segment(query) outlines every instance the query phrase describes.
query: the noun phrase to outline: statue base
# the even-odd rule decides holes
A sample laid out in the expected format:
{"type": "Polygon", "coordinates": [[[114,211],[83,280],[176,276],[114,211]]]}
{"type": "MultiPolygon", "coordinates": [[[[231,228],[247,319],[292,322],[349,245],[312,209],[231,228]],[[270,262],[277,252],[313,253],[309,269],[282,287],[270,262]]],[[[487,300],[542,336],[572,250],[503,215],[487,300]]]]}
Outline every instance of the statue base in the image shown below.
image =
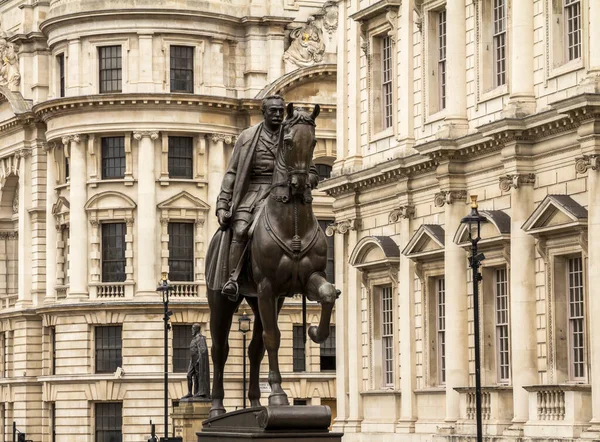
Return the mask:
{"type": "Polygon", "coordinates": [[[341,442],[343,434],[328,432],[331,424],[331,409],[327,406],[279,406],[277,407],[254,407],[232,412],[204,421],[202,431],[197,433],[197,442],[238,442],[252,440],[258,442],[262,441],[279,442],[309,441],[314,442],[341,442]]]}
{"type": "Polygon", "coordinates": [[[183,442],[196,442],[197,439],[196,434],[197,429],[201,426],[203,421],[208,418],[209,413],[211,406],[211,400],[209,399],[192,397],[192,398],[181,399],[178,405],[174,409],[172,414],[173,424],[175,435],[182,438],[183,442]]]}

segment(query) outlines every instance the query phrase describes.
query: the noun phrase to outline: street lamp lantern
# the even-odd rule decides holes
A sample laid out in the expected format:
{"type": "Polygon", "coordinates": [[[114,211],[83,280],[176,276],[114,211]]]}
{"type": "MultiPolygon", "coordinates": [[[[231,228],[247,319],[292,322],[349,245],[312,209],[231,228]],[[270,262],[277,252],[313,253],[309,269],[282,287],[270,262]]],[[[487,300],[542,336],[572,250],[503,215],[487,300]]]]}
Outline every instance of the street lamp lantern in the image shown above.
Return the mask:
{"type": "Polygon", "coordinates": [[[172,313],[169,309],[169,293],[173,287],[169,284],[167,272],[163,272],[156,291],[162,294],[162,297],[164,309],[164,314],[163,318],[164,324],[164,440],[169,441],[168,432],[168,332],[171,327],[169,323],[172,313]]]}
{"type": "Polygon", "coordinates": [[[481,374],[480,335],[479,304],[479,283],[482,278],[479,268],[485,257],[482,253],[478,253],[478,243],[481,239],[481,224],[488,221],[478,213],[477,195],[471,195],[471,210],[470,214],[461,219],[461,223],[467,225],[469,238],[472,248],[472,252],[469,261],[472,270],[474,321],[474,329],[475,337],[474,341],[475,349],[475,369],[476,391],[476,420],[477,442],[482,442],[483,438],[482,431],[482,409],[481,374]]]}
{"type": "Polygon", "coordinates": [[[247,376],[247,370],[246,361],[247,357],[246,355],[247,349],[247,343],[246,332],[250,331],[251,325],[251,320],[244,311],[238,320],[239,326],[239,331],[243,333],[243,408],[245,409],[247,404],[246,401],[246,396],[247,386],[246,382],[247,376]]]}

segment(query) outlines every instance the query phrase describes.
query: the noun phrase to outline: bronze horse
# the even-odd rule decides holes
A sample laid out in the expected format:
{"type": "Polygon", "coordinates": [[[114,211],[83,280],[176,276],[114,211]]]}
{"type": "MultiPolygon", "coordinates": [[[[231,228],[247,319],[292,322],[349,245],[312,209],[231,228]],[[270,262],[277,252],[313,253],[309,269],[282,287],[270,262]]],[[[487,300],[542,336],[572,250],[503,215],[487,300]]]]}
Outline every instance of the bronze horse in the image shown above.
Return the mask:
{"type": "Polygon", "coordinates": [[[317,104],[311,114],[295,109],[291,103],[287,107],[287,115],[282,125],[273,181],[260,214],[257,218],[250,244],[250,262],[253,281],[256,285],[257,298],[246,294],[235,303],[216,290],[208,289],[212,341],[213,379],[213,398],[210,418],[225,413],[223,381],[223,373],[229,350],[228,337],[234,313],[244,297],[256,315],[253,334],[249,347],[250,377],[248,396],[251,406],[260,406],[259,374],[261,361],[266,348],[269,361],[270,406],[289,405],[288,398],[282,388],[278,357],[281,337],[277,320],[285,298],[299,292],[310,300],[321,303],[321,316],[319,325],[310,327],[307,333],[314,342],[321,343],[328,337],[332,311],[337,295],[335,287],[326,280],[327,246],[326,238],[313,213],[311,191],[308,178],[316,141],[315,134],[315,121],[321,109],[317,104]]]}

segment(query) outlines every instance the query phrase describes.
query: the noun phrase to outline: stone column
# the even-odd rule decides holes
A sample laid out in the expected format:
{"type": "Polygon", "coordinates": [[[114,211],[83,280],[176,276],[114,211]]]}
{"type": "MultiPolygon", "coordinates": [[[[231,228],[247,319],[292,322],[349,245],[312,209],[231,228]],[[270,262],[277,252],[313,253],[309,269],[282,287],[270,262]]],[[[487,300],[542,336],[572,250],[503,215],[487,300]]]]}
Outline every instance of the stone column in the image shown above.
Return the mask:
{"type": "Polygon", "coordinates": [[[154,296],[157,282],[160,278],[159,269],[157,265],[157,256],[158,252],[157,243],[158,234],[157,229],[158,222],[157,215],[155,161],[154,141],[158,138],[159,132],[152,131],[136,131],[132,134],[138,142],[138,187],[137,226],[137,246],[136,250],[137,270],[137,285],[136,296],[154,296]]]}
{"type": "MultiPolygon", "coordinates": [[[[399,300],[398,305],[400,352],[401,361],[400,365],[401,415],[396,427],[396,432],[407,433],[414,433],[414,424],[416,420],[416,398],[414,392],[416,385],[416,365],[414,325],[414,265],[411,259],[401,254],[400,258],[398,280],[398,292],[399,300]]],[[[390,213],[390,223],[400,223],[400,251],[405,248],[411,238],[410,221],[415,212],[415,207],[409,203],[390,213]]]]}
{"type": "Polygon", "coordinates": [[[453,318],[446,322],[446,415],[445,421],[450,425],[454,424],[460,416],[460,395],[454,388],[468,386],[469,379],[468,334],[467,270],[467,255],[462,247],[454,243],[454,235],[459,227],[462,217],[468,214],[465,191],[445,191],[437,194],[435,198],[435,205],[440,207],[445,205],[445,256],[444,260],[446,292],[446,318],[453,318]]]}
{"type": "Polygon", "coordinates": [[[216,205],[218,196],[220,192],[222,181],[226,170],[225,149],[224,145],[228,138],[223,134],[212,134],[210,137],[210,146],[208,152],[208,202],[212,209],[208,216],[208,235],[211,236],[215,233],[219,226],[216,216],[216,205]]]}
{"type": "MultiPolygon", "coordinates": [[[[581,173],[588,173],[587,181],[588,193],[588,263],[587,267],[588,285],[588,296],[589,304],[587,317],[593,322],[600,314],[600,299],[599,295],[600,279],[600,273],[598,269],[600,265],[600,151],[599,122],[592,119],[581,125],[578,129],[578,139],[584,156],[576,159],[576,172],[581,173]]],[[[589,348],[591,373],[590,379],[592,400],[592,415],[591,426],[581,437],[596,440],[600,439],[600,328],[591,324],[588,344],[589,348]]]]}
{"type": "Polygon", "coordinates": [[[56,289],[55,291],[57,268],[57,244],[58,234],[55,219],[53,212],[53,206],[56,198],[55,187],[57,183],[57,165],[54,157],[55,151],[55,147],[53,143],[48,145],[46,149],[47,159],[46,184],[46,296],[44,302],[51,303],[56,301],[56,289]]]}
{"type": "Polygon", "coordinates": [[[510,9],[511,25],[509,32],[510,49],[509,53],[510,61],[509,65],[510,71],[510,100],[506,107],[503,115],[514,118],[535,113],[536,109],[533,74],[534,70],[534,56],[533,52],[534,42],[534,7],[532,1],[516,1],[511,3],[510,9]]]}
{"type": "Polygon", "coordinates": [[[506,192],[513,188],[511,195],[510,281],[511,345],[511,363],[513,394],[513,423],[508,432],[517,436],[522,435],[523,425],[529,420],[529,393],[522,387],[538,383],[537,356],[535,250],[535,239],[521,228],[534,210],[534,199],[533,186],[535,182],[535,177],[534,173],[522,174],[507,175],[500,178],[500,189],[506,192]]]}
{"type": "Polygon", "coordinates": [[[18,163],[19,178],[18,183],[18,188],[14,191],[19,193],[13,204],[13,213],[18,213],[18,293],[17,308],[26,308],[32,306],[32,228],[31,215],[28,210],[32,208],[32,202],[31,157],[32,153],[31,148],[25,148],[16,152],[15,156],[18,163]]]}
{"type": "MultiPolygon", "coordinates": [[[[404,148],[411,147],[414,143],[414,95],[412,92],[414,88],[414,78],[413,67],[414,55],[413,44],[414,22],[413,14],[414,8],[414,0],[404,0],[401,5],[400,10],[399,44],[401,48],[399,58],[398,80],[399,86],[398,90],[399,126],[399,141],[404,148]]],[[[404,154],[415,152],[411,149],[404,154]]]]}
{"type": "Polygon", "coordinates": [[[447,92],[446,109],[446,116],[445,120],[450,130],[450,136],[454,137],[464,134],[468,128],[467,117],[466,71],[466,11],[465,0],[451,0],[446,3],[447,23],[447,67],[446,88],[447,92]]]}
{"type": "Polygon", "coordinates": [[[86,144],[83,136],[77,134],[63,137],[62,142],[66,149],[70,147],[70,260],[70,269],[69,298],[78,299],[88,298],[88,244],[89,240],[87,216],[85,209],[85,205],[87,201],[87,177],[86,144]]]}

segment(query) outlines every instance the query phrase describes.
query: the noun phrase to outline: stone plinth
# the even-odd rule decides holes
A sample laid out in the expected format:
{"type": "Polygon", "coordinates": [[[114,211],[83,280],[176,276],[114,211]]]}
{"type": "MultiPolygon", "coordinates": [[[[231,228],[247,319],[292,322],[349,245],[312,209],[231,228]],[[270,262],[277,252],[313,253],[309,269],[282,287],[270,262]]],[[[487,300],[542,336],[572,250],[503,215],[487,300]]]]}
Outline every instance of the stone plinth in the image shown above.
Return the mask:
{"type": "Polygon", "coordinates": [[[175,435],[183,438],[183,442],[196,442],[197,438],[196,433],[202,426],[202,422],[208,418],[211,403],[210,399],[192,399],[190,400],[181,400],[179,404],[174,409],[172,416],[175,435]]]}
{"type": "Polygon", "coordinates": [[[251,440],[255,441],[284,442],[302,441],[321,442],[341,442],[342,433],[330,433],[328,429],[331,423],[331,409],[327,406],[281,406],[279,407],[255,407],[236,411],[206,420],[203,424],[202,431],[197,433],[197,442],[239,442],[251,440]]]}

